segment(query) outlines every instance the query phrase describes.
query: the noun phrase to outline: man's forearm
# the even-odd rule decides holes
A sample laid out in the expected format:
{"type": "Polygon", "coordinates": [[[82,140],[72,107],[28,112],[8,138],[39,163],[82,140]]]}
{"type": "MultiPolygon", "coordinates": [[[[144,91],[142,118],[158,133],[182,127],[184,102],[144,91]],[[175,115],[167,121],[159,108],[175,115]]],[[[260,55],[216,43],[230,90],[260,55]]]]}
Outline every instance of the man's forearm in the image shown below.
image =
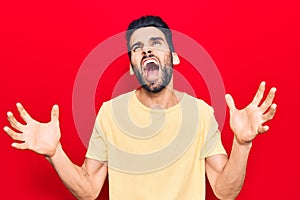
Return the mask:
{"type": "Polygon", "coordinates": [[[240,144],[234,139],[231,152],[230,157],[222,172],[218,178],[216,184],[216,192],[221,199],[235,199],[238,195],[240,192],[244,182],[246,172],[246,168],[249,154],[252,144],[253,143],[251,143],[244,145],[240,144]]]}
{"type": "Polygon", "coordinates": [[[59,144],[57,148],[56,153],[51,157],[47,157],[47,158],[55,169],[61,179],[70,192],[78,199],[96,199],[94,190],[93,185],[86,170],[72,163],[72,162],[68,157],[63,150],[61,145],[59,144]]]}

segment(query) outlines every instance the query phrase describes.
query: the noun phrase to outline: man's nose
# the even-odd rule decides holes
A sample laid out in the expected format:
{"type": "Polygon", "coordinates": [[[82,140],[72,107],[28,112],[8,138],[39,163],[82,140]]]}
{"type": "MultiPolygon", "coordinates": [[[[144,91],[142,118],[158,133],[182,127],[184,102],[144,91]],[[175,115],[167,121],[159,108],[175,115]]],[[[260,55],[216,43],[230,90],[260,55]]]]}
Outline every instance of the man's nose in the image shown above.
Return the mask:
{"type": "Polygon", "coordinates": [[[143,54],[145,55],[153,53],[152,52],[152,51],[151,47],[145,46],[143,48],[143,54]]]}

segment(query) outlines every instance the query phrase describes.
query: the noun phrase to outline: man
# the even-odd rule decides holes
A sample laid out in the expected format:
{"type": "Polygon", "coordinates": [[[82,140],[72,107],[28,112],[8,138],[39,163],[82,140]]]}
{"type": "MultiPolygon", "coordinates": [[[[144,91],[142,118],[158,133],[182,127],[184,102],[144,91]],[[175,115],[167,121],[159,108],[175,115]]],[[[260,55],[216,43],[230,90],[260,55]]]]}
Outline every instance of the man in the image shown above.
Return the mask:
{"type": "Polygon", "coordinates": [[[68,189],[79,199],[94,199],[98,196],[108,173],[109,179],[110,200],[127,199],[160,199],[164,200],[185,199],[205,199],[205,172],[216,196],[221,199],[235,199],[241,190],[244,180],[248,156],[254,139],[259,133],[265,133],[269,127],[263,124],[273,118],[276,110],[276,105],[272,103],[274,98],[276,89],[272,88],[265,100],[261,102],[264,94],[265,82],[261,83],[253,100],[245,109],[237,110],[230,94],[225,96],[227,104],[230,110],[230,123],[234,136],[231,153],[229,160],[222,144],[213,113],[213,109],[204,102],[174,89],[172,76],[173,64],[179,64],[179,59],[174,50],[171,31],[167,25],[159,17],[148,16],[139,18],[130,24],[126,34],[129,57],[132,71],[142,86],[136,90],[125,94],[103,104],[97,116],[85,161],[81,167],[74,165],[64,152],[60,143],[59,114],[58,106],[54,105],[51,112],[51,121],[47,123],[41,123],[32,119],[19,102],[16,106],[27,125],[20,124],[14,117],[12,113],[8,111],[8,119],[12,127],[22,133],[16,132],[7,126],[3,128],[13,139],[23,143],[13,143],[12,146],[18,149],[29,149],[45,156],[49,160],[68,189]]]}

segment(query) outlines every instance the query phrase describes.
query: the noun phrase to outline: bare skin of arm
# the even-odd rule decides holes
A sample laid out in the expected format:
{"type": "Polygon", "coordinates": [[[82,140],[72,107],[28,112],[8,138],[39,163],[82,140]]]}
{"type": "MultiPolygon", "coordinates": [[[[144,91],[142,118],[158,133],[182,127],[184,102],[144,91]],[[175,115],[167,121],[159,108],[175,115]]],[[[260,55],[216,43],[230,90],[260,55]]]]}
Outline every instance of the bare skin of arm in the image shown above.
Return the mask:
{"type": "Polygon", "coordinates": [[[11,112],[8,112],[8,120],[10,124],[15,130],[12,129],[6,126],[4,129],[9,136],[15,141],[12,145],[14,148],[22,150],[31,150],[46,157],[52,165],[66,186],[74,195],[78,199],[95,199],[100,192],[107,175],[107,166],[104,164],[98,161],[86,158],[82,166],[81,167],[73,164],[63,150],[59,141],[61,135],[59,125],[59,109],[57,105],[54,105],[51,112],[51,121],[47,123],[41,123],[33,119],[27,112],[20,103],[17,103],[17,108],[22,118],[27,124],[23,124],[17,121],[11,112]]]}
{"type": "Polygon", "coordinates": [[[262,82],[253,100],[246,108],[239,110],[236,108],[232,97],[228,93],[225,97],[230,111],[230,126],[234,134],[234,138],[230,156],[229,159],[224,155],[216,155],[206,158],[206,171],[209,181],[216,196],[221,199],[235,199],[239,194],[244,182],[248,157],[252,146],[252,142],[259,133],[264,133],[270,129],[265,123],[274,117],[276,110],[276,104],[273,104],[273,100],[275,96],[276,89],[272,88],[264,101],[261,104],[265,89],[265,82],[262,82]]]}

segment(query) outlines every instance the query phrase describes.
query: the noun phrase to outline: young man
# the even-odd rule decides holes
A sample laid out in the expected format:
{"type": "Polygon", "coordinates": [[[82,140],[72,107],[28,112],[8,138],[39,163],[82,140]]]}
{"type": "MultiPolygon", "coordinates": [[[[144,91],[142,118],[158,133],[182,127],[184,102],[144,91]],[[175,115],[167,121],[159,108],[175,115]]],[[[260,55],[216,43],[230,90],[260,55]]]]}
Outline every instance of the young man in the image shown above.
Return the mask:
{"type": "Polygon", "coordinates": [[[95,199],[101,190],[107,174],[109,174],[109,192],[111,200],[128,199],[132,200],[159,199],[165,200],[184,199],[205,199],[205,172],[216,196],[221,199],[235,199],[242,188],[246,171],[246,166],[253,139],[259,134],[267,131],[269,127],[262,124],[273,118],[276,110],[276,105],[272,103],[274,98],[276,89],[272,88],[265,100],[261,103],[265,88],[265,82],[261,83],[253,101],[245,108],[241,110],[236,109],[231,95],[225,95],[227,104],[230,110],[230,123],[234,136],[231,154],[229,160],[222,145],[217,124],[214,117],[213,109],[204,102],[174,89],[172,76],[173,64],[179,64],[179,59],[174,50],[171,31],[167,25],[159,17],[148,16],[139,18],[130,24],[126,35],[131,67],[141,86],[136,90],[120,96],[103,104],[97,116],[85,161],[81,167],[74,165],[64,152],[60,143],[59,114],[58,106],[54,104],[51,114],[51,122],[44,124],[32,119],[19,102],[16,106],[27,125],[20,124],[14,117],[12,113],[8,111],[8,119],[12,127],[22,133],[17,133],[8,127],[3,128],[13,139],[23,143],[13,143],[12,146],[18,149],[29,149],[46,156],[68,189],[79,199],[95,199]]]}

